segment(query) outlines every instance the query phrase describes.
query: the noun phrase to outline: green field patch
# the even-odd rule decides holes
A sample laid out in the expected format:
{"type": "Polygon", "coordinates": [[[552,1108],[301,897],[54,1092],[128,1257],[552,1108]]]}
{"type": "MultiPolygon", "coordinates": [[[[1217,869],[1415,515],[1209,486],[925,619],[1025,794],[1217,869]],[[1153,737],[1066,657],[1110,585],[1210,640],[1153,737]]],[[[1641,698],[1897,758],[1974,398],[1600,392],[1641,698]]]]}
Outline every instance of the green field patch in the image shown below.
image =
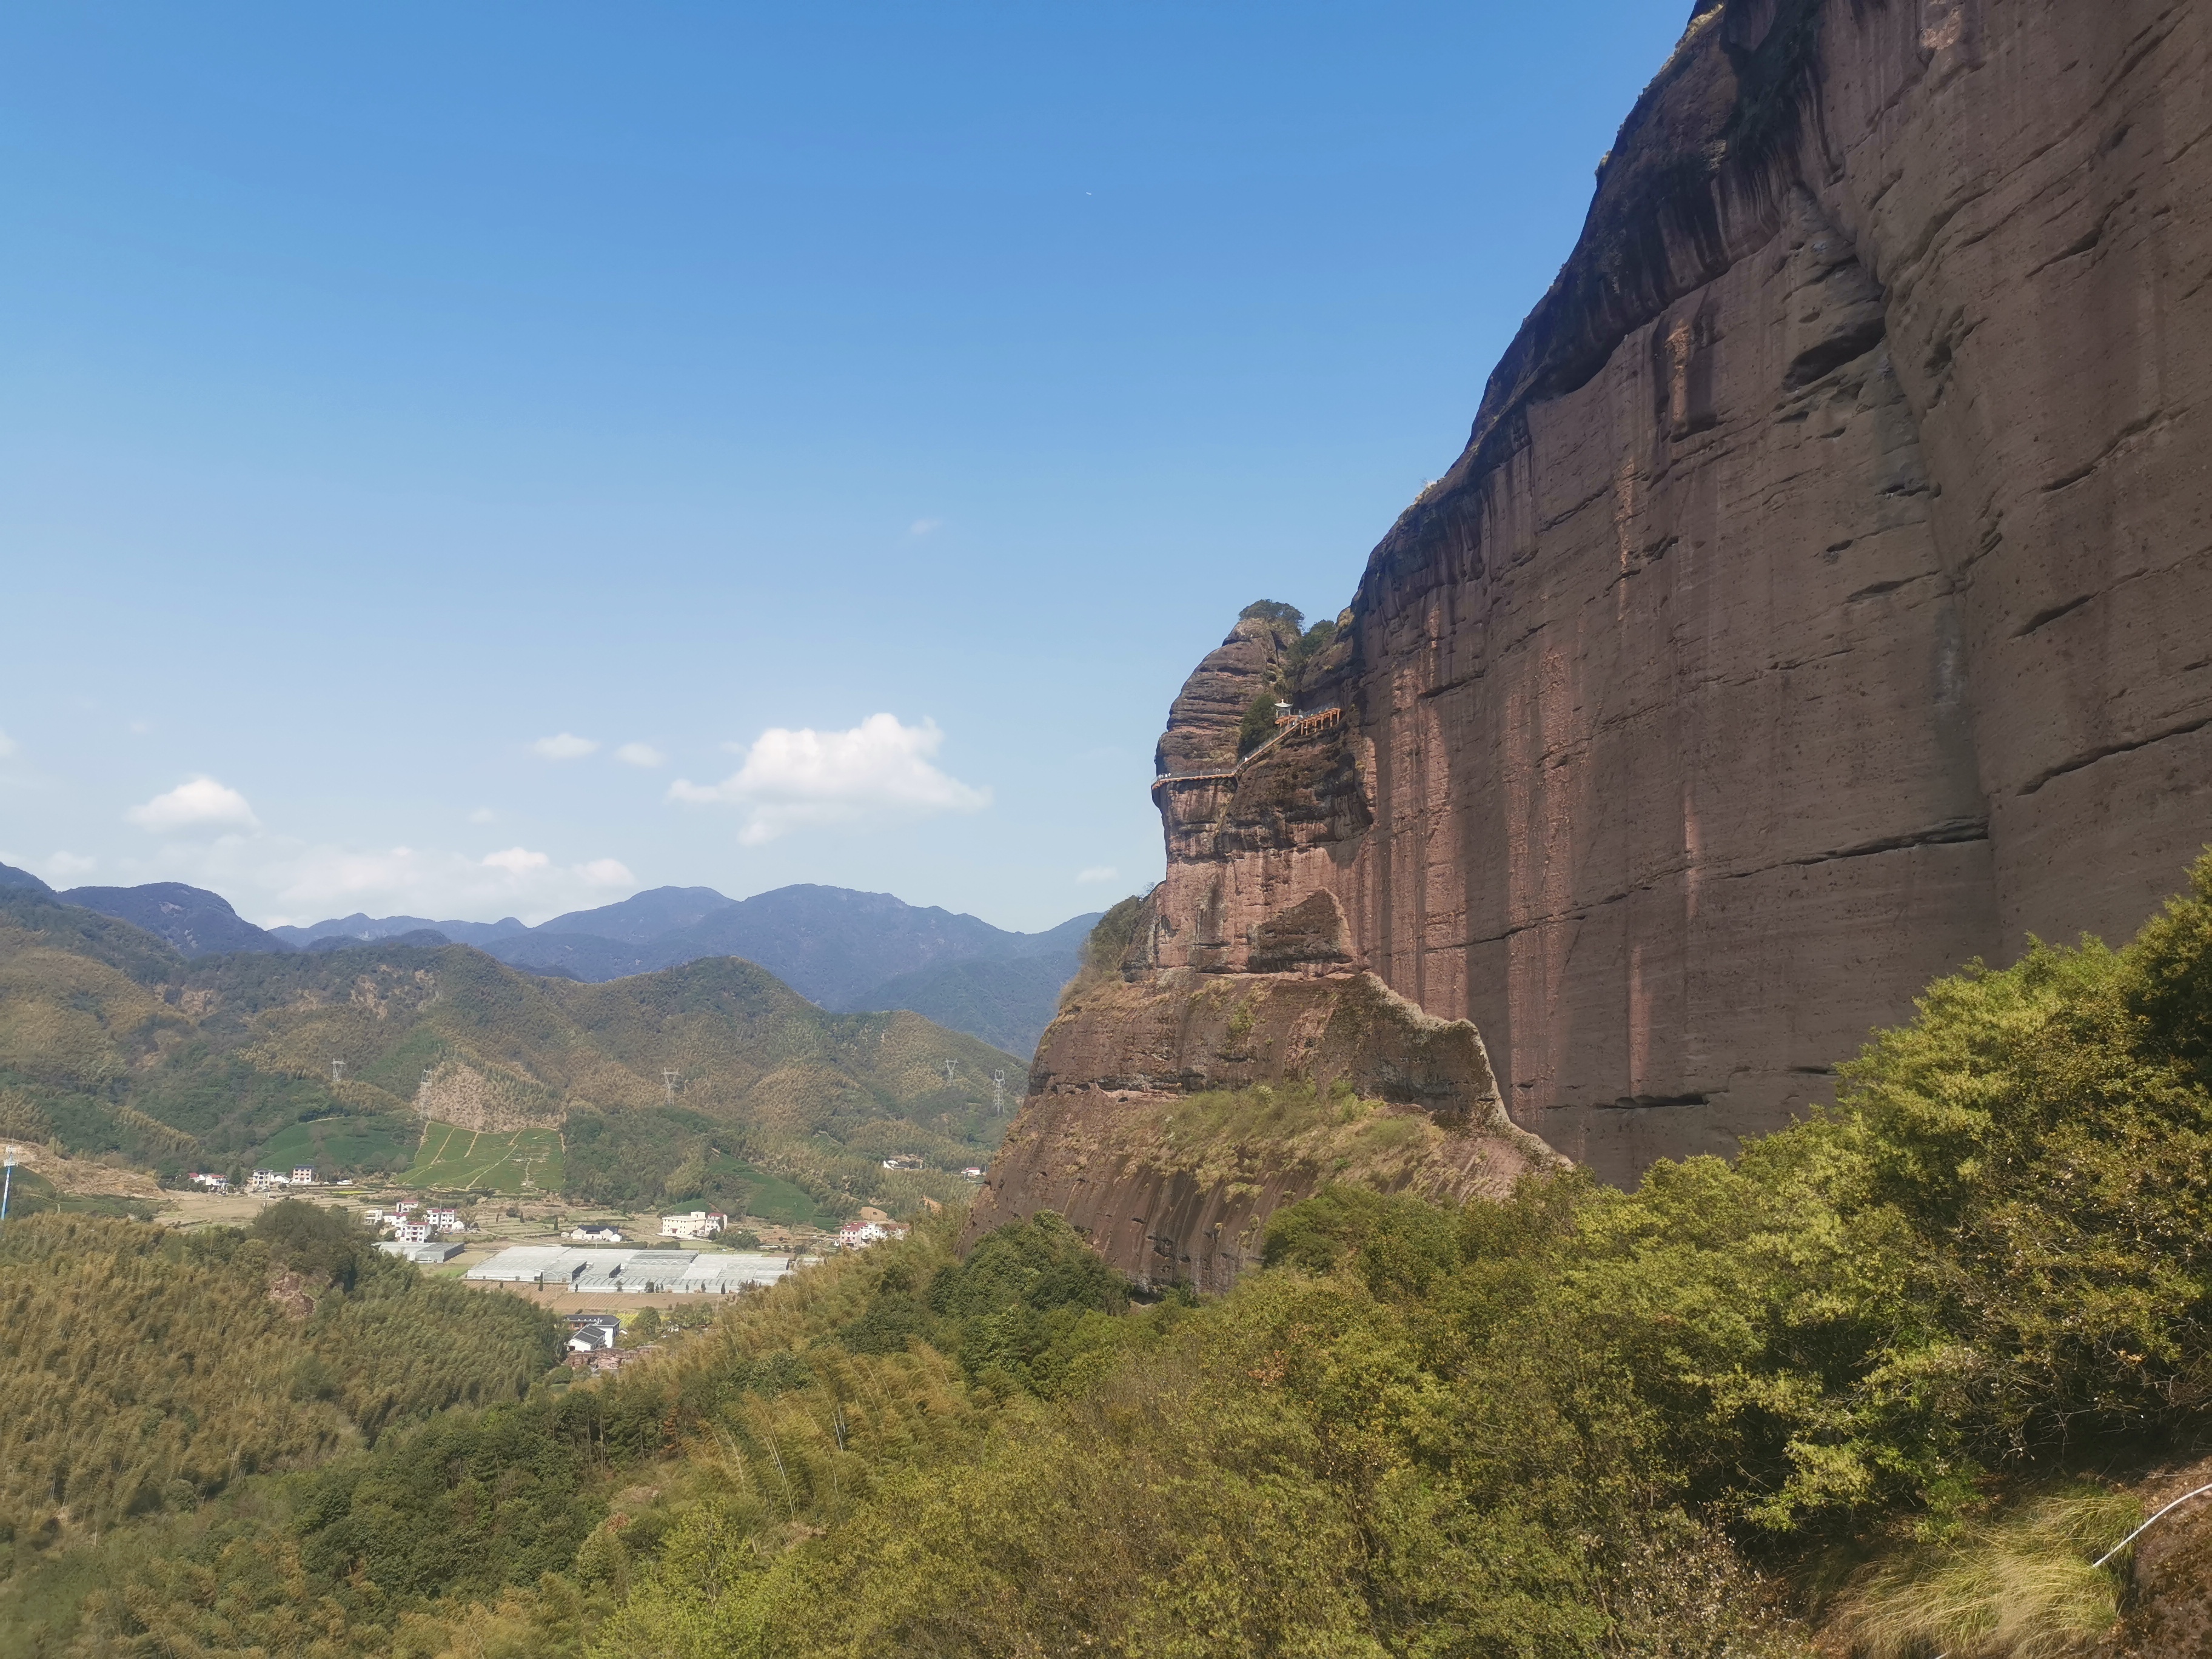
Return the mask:
{"type": "Polygon", "coordinates": [[[415,1121],[391,1115],[368,1116],[335,1116],[291,1124],[265,1142],[254,1160],[256,1166],[283,1170],[311,1164],[323,1180],[339,1175],[353,1176],[405,1169],[410,1162],[410,1143],[416,1129],[415,1121]]]}
{"type": "Polygon", "coordinates": [[[719,1156],[707,1161],[709,1184],[720,1193],[742,1192],[729,1206],[732,1212],[781,1225],[834,1227],[843,1218],[840,1212],[819,1205],[799,1186],[733,1157],[719,1156]]]}
{"type": "Polygon", "coordinates": [[[413,1165],[401,1179],[407,1185],[441,1189],[483,1189],[505,1194],[560,1192],[564,1177],[562,1141],[557,1130],[533,1127],[502,1133],[479,1133],[434,1121],[428,1124],[413,1165]]]}
{"type": "Polygon", "coordinates": [[[55,1212],[143,1219],[153,1218],[154,1206],[143,1200],[99,1195],[66,1195],[58,1192],[51,1182],[27,1165],[15,1167],[8,1185],[6,1220],[11,1221],[36,1213],[55,1212]]]}

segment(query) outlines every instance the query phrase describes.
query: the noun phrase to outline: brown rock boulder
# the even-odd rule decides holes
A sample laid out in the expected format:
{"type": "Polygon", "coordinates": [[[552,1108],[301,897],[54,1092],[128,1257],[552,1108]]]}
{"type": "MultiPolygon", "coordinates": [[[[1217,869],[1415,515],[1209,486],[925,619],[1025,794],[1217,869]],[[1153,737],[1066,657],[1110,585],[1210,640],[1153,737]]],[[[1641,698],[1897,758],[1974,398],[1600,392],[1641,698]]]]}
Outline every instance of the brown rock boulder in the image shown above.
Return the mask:
{"type": "Polygon", "coordinates": [[[1297,971],[1215,974],[1143,967],[1141,918],[1131,972],[1079,986],[1045,1036],[1031,1071],[1033,1093],[993,1162],[986,1188],[972,1210],[966,1237],[1050,1208],[1087,1233],[1109,1262],[1142,1284],[1177,1282],[1219,1290],[1258,1259],[1260,1235],[1273,1212],[1336,1180],[1451,1198],[1504,1194],[1522,1172],[1556,1161],[1541,1143],[1507,1120],[1480,1035],[1470,1023],[1428,1017],[1370,974],[1313,971],[1342,949],[1343,916],[1325,893],[1285,915],[1268,937],[1271,947],[1300,954],[1297,971]]]}

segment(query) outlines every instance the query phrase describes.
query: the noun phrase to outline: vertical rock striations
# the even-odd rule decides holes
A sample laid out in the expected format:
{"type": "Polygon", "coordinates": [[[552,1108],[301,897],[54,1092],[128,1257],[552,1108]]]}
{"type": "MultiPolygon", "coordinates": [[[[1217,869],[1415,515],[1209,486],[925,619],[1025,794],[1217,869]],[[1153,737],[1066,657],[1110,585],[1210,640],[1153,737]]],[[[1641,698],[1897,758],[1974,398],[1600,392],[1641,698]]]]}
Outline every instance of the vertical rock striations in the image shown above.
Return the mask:
{"type": "Polygon", "coordinates": [[[1156,787],[1170,856],[1109,995],[1073,999],[1045,1041],[1042,1093],[999,1169],[986,1219],[1049,1157],[1039,1127],[1092,1083],[1188,1086],[1210,1033],[1134,1007],[1146,997],[1199,1006],[1217,984],[1378,982],[1432,1018],[1479,1027],[1511,1121],[1618,1181],[1658,1156],[1724,1151],[1830,1094],[1830,1069],[1936,975],[1977,955],[2009,958],[2027,937],[2131,933],[2212,831],[2212,11],[2172,0],[1705,0],[1604,161],[1582,239],[1490,378],[1466,451],[1376,546],[1332,642],[1300,665],[1296,724],[1237,765],[1238,697],[1282,673],[1291,643],[1248,618],[1176,699],[1156,787]]]}

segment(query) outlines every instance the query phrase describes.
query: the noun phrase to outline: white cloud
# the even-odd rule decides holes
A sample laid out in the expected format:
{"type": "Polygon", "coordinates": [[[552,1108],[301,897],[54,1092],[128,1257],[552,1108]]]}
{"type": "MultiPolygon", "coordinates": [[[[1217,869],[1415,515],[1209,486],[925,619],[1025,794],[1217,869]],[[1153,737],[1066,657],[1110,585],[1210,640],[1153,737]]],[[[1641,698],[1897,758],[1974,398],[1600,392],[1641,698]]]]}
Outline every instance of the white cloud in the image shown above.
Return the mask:
{"type": "Polygon", "coordinates": [[[917,538],[926,537],[943,526],[944,521],[939,519],[926,518],[915,520],[909,526],[908,535],[917,538]]]}
{"type": "Polygon", "coordinates": [[[206,847],[167,848],[158,866],[132,871],[130,879],[181,879],[222,892],[245,915],[264,926],[308,922],[354,911],[492,920],[509,913],[533,923],[569,909],[605,902],[636,889],[638,882],[621,861],[605,857],[564,866],[545,852],[515,846],[484,855],[399,846],[383,850],[366,850],[265,836],[225,837],[206,847]]]}
{"type": "Polygon", "coordinates": [[[242,794],[204,775],[188,781],[141,805],[126,810],[125,819],[148,830],[165,834],[201,829],[252,830],[259,823],[242,794]]]}
{"type": "Polygon", "coordinates": [[[879,713],[846,732],[771,728],[749,745],[741,769],[718,785],[697,786],[680,778],[669,789],[670,799],[696,803],[724,802],[748,809],[739,842],[756,846],[800,827],[854,823],[873,817],[910,817],[946,811],[975,812],[990,805],[990,793],[958,781],[930,763],[944,738],[933,720],[909,727],[888,713],[879,713]]]}
{"type": "Polygon", "coordinates": [[[1118,872],[1115,866],[1088,866],[1079,872],[1075,878],[1079,884],[1089,884],[1100,883],[1112,880],[1118,872]]]}
{"type": "Polygon", "coordinates": [[[626,763],[642,768],[656,768],[666,763],[668,757],[664,752],[644,742],[625,743],[615,750],[615,757],[626,763]]]}
{"type": "Polygon", "coordinates": [[[13,757],[19,752],[20,744],[7,734],[4,730],[0,730],[0,759],[13,757]]]}
{"type": "Polygon", "coordinates": [[[466,815],[466,821],[472,824],[489,824],[495,821],[495,814],[488,807],[481,807],[473,810],[466,815]]]}
{"type": "Polygon", "coordinates": [[[593,754],[600,747],[597,741],[563,732],[554,736],[540,738],[529,744],[531,751],[544,758],[557,761],[578,759],[593,754]]]}
{"type": "MultiPolygon", "coordinates": [[[[553,861],[549,854],[518,846],[486,855],[479,862],[482,868],[503,872],[513,878],[534,880],[553,872],[553,861]]],[[[637,887],[636,879],[623,864],[613,858],[604,858],[570,866],[561,874],[594,887],[637,887]]],[[[408,849],[396,849],[404,855],[408,849]]]]}

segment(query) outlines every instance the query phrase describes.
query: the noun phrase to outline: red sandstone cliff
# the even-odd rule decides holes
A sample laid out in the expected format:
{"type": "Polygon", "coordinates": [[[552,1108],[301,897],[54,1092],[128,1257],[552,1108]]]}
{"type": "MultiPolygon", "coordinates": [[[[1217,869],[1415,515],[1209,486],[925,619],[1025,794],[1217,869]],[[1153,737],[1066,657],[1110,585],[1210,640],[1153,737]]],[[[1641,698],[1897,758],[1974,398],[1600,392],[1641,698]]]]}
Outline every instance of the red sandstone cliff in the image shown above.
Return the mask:
{"type": "MultiPolygon", "coordinates": [[[[2212,8],[2158,0],[1709,0],[1620,131],[1577,246],[1491,378],[1466,451],[1375,548],[1334,647],[1302,669],[1301,709],[1341,708],[1237,768],[1235,722],[1288,648],[1279,629],[1244,622],[1177,698],[1161,752],[1169,865],[1124,967],[1132,992],[1171,997],[1258,969],[1346,981],[1366,971],[1429,1015],[1479,1029],[1513,1121],[1617,1180],[1657,1156],[1728,1149],[1830,1093],[1830,1069],[1936,974],[2043,937],[2130,933],[2212,830],[2212,8]],[[1315,895],[1328,896],[1328,950],[1302,957],[1315,895]]],[[[1037,1127],[1088,1081],[1139,1074],[1171,1088],[1183,1053],[1138,1065],[1121,1014],[1072,1006],[1046,1039],[1046,1082],[977,1218],[1021,1212],[1055,1144],[1037,1127]]]]}

